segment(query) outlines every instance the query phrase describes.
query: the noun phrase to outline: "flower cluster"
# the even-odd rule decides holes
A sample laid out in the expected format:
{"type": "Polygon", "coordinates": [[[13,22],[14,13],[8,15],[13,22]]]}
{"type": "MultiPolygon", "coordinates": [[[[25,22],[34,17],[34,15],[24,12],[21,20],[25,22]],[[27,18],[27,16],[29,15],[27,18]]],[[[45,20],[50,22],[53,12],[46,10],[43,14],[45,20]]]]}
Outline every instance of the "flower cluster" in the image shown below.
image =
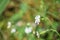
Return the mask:
{"type": "Polygon", "coordinates": [[[32,32],[32,27],[26,27],[25,29],[25,33],[28,34],[32,32]]]}
{"type": "Polygon", "coordinates": [[[35,18],[35,23],[38,25],[40,21],[40,15],[37,15],[35,18]]]}

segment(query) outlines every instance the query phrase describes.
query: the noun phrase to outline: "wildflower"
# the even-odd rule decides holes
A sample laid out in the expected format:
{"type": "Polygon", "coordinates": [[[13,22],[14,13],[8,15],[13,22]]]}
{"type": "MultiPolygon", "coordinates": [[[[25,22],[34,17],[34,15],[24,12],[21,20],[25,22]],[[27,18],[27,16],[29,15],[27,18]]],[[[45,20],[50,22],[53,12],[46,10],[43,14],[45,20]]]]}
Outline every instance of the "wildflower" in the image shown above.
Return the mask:
{"type": "Polygon", "coordinates": [[[38,32],[36,32],[36,35],[39,39],[40,36],[38,32]]]}
{"type": "Polygon", "coordinates": [[[35,18],[35,23],[38,25],[40,21],[40,15],[37,15],[35,18]]]}
{"type": "Polygon", "coordinates": [[[38,15],[34,18],[37,19],[41,18],[40,17],[40,15],[38,15]]]}
{"type": "Polygon", "coordinates": [[[32,28],[30,27],[26,27],[25,29],[25,33],[28,34],[32,32],[32,28]]]}
{"type": "Polygon", "coordinates": [[[7,28],[10,28],[11,26],[11,22],[8,22],[7,28]]]}
{"type": "Polygon", "coordinates": [[[16,31],[16,29],[14,27],[11,31],[11,33],[15,33],[16,31]]]}

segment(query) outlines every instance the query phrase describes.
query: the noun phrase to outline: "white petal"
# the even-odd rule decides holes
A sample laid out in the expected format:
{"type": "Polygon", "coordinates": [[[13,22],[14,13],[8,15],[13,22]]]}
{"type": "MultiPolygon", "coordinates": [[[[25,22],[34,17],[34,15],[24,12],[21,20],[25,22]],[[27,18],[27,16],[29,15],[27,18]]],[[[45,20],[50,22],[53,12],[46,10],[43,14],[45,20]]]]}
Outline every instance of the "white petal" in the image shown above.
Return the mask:
{"type": "Polygon", "coordinates": [[[29,26],[29,32],[33,31],[32,30],[31,26],[30,28],[29,26]]]}
{"type": "Polygon", "coordinates": [[[10,28],[11,26],[11,22],[8,22],[7,28],[10,28]]]}
{"type": "Polygon", "coordinates": [[[25,33],[29,33],[28,28],[26,28],[25,31],[25,33]]]}
{"type": "Polygon", "coordinates": [[[25,33],[28,34],[31,32],[32,32],[32,28],[30,27],[26,27],[25,29],[25,33]]]}
{"type": "Polygon", "coordinates": [[[15,33],[16,31],[16,29],[14,27],[11,31],[11,33],[15,33]]]}
{"type": "Polygon", "coordinates": [[[38,24],[39,24],[40,20],[35,20],[35,23],[38,24]]]}
{"type": "Polygon", "coordinates": [[[36,19],[40,19],[40,15],[38,15],[34,18],[36,19]]]}
{"type": "Polygon", "coordinates": [[[40,36],[38,32],[37,31],[36,33],[38,34],[36,34],[39,39],[40,36]]]}

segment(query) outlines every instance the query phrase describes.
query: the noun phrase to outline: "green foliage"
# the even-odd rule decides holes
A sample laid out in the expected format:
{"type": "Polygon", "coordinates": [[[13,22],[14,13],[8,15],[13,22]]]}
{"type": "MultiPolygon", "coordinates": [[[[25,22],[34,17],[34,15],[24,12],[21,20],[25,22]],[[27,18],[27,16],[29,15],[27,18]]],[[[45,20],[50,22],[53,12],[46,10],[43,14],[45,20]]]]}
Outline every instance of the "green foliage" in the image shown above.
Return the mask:
{"type": "Polygon", "coordinates": [[[36,38],[33,34],[29,34],[29,36],[27,36],[28,40],[36,40],[36,38]]]}
{"type": "Polygon", "coordinates": [[[20,9],[18,13],[14,14],[9,20],[13,22],[14,23],[20,19],[21,19],[24,14],[28,9],[28,7],[27,3],[22,3],[20,6],[21,9],[20,9]]]}
{"type": "Polygon", "coordinates": [[[19,27],[21,28],[17,28],[18,33],[19,32],[18,36],[19,40],[22,40],[24,36],[24,29],[25,31],[24,27],[19,27]]]}
{"type": "Polygon", "coordinates": [[[4,10],[5,10],[7,6],[10,1],[11,0],[0,0],[0,16],[4,10]]]}
{"type": "MultiPolygon", "coordinates": [[[[29,10],[29,8],[30,8],[37,11],[36,14],[41,15],[41,18],[40,19],[43,21],[44,25],[45,28],[43,28],[40,25],[34,25],[36,26],[34,31],[36,32],[37,31],[39,32],[40,35],[42,35],[42,36],[45,35],[46,33],[48,33],[48,37],[47,37],[47,40],[53,40],[53,37],[55,32],[57,36],[59,36],[59,38],[57,40],[60,40],[60,34],[57,32],[56,28],[57,29],[57,27],[59,25],[59,22],[56,21],[54,19],[60,20],[59,16],[60,17],[60,13],[57,12],[56,10],[53,11],[53,12],[48,11],[50,9],[50,5],[52,6],[53,5],[54,9],[56,9],[55,5],[56,5],[56,0],[51,0],[49,3],[51,2],[51,4],[47,4],[47,3],[46,4],[44,0],[40,0],[40,2],[41,4],[39,5],[38,10],[35,9],[35,8],[32,8],[30,7],[30,5],[28,5],[28,3],[24,2],[19,5],[20,8],[19,8],[19,11],[12,16],[8,19],[7,20],[2,20],[2,21],[0,21],[0,28],[3,28],[5,26],[7,27],[6,25],[7,21],[9,21],[12,22],[12,25],[14,25],[11,28],[15,28],[17,33],[18,32],[16,36],[18,37],[18,40],[23,40],[23,38],[26,36],[28,40],[45,40],[46,38],[43,38],[40,36],[40,38],[38,38],[36,37],[36,33],[34,34],[33,33],[27,34],[25,33],[25,27],[26,25],[20,27],[20,26],[18,27],[18,26],[16,26],[16,24],[18,21],[21,20],[25,13],[29,10]],[[47,15],[52,15],[53,18],[52,18],[53,20],[51,21],[51,19],[47,15]],[[40,10],[38,11],[38,10],[40,10]],[[42,17],[44,17],[42,18],[42,17]]],[[[0,0],[0,16],[6,8],[9,2],[10,2],[10,0],[0,0]]],[[[12,35],[12,37],[15,36],[16,33],[13,33],[14,35],[12,35]]],[[[35,0],[36,4],[39,1],[35,0]]],[[[35,15],[35,12],[33,16],[35,15]]],[[[12,39],[12,40],[15,40],[15,39],[12,39]]],[[[58,0],[60,2],[60,0],[58,0]]],[[[32,15],[30,15],[32,17],[32,15]]],[[[11,29],[9,29],[11,31],[11,29]]],[[[30,25],[29,25],[30,28],[30,25]]],[[[4,18],[4,19],[6,19],[4,18]]],[[[34,28],[32,27],[32,28],[34,28]]],[[[35,20],[34,20],[35,21],[35,20]]],[[[23,24],[24,24],[24,23],[23,24]]],[[[33,32],[33,31],[32,31],[33,32]]],[[[10,34],[10,33],[9,33],[10,34]]],[[[1,34],[0,35],[1,35],[1,34]]]]}

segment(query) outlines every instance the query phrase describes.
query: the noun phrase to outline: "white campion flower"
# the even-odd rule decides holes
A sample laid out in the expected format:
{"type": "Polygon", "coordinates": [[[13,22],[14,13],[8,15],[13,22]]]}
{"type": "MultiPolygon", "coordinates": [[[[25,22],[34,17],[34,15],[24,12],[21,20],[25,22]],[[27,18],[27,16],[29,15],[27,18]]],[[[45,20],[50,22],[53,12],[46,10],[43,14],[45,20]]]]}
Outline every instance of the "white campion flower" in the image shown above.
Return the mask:
{"type": "Polygon", "coordinates": [[[40,21],[40,15],[37,15],[35,18],[35,23],[38,25],[40,21]]]}
{"type": "Polygon", "coordinates": [[[14,27],[11,31],[11,33],[15,33],[16,31],[16,29],[14,27]]]}
{"type": "Polygon", "coordinates": [[[12,24],[10,23],[12,22],[8,22],[7,27],[8,28],[10,28],[12,24]]]}
{"type": "Polygon", "coordinates": [[[32,32],[32,27],[26,27],[25,29],[25,33],[28,34],[32,32]]]}

